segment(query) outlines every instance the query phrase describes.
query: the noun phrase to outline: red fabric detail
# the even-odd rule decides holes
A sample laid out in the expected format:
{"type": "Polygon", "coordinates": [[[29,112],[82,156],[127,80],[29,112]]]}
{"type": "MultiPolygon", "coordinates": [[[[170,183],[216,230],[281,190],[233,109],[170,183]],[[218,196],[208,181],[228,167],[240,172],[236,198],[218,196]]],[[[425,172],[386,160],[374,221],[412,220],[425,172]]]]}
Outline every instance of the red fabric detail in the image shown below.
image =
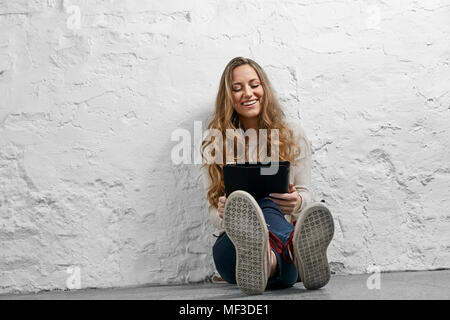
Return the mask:
{"type": "Polygon", "coordinates": [[[292,242],[293,232],[294,231],[292,231],[290,236],[285,246],[280,239],[274,234],[270,231],[269,232],[269,240],[271,248],[274,249],[277,253],[282,255],[283,260],[289,263],[293,262],[291,258],[286,255],[286,248],[289,248],[289,249],[292,254],[293,250],[291,248],[293,248],[292,242]]]}
{"type": "Polygon", "coordinates": [[[282,250],[283,252],[284,245],[280,239],[274,234],[270,231],[269,232],[269,240],[271,248],[275,250],[277,253],[282,254],[282,250]]]}
{"type": "Polygon", "coordinates": [[[292,257],[291,262],[294,257],[293,240],[294,231],[292,231],[288,240],[286,244],[286,246],[288,249],[292,257]]]}

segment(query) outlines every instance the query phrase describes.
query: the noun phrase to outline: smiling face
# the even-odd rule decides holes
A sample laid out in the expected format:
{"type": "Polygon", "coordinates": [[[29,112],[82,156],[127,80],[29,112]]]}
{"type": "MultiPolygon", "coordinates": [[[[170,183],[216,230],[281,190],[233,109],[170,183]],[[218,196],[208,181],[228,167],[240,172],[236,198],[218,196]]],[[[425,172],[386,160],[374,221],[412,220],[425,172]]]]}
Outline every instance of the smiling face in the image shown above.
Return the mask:
{"type": "Polygon", "coordinates": [[[232,86],[233,108],[238,113],[240,121],[246,129],[251,128],[257,129],[258,117],[261,111],[262,100],[264,95],[264,91],[257,73],[250,65],[245,64],[235,68],[232,72],[232,86]]]}

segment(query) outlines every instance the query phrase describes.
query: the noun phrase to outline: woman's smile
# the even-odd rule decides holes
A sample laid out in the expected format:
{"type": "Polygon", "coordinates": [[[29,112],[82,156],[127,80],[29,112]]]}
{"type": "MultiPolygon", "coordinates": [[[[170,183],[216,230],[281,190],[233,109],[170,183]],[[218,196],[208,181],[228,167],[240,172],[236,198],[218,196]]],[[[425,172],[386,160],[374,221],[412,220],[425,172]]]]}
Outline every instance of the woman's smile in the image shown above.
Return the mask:
{"type": "Polygon", "coordinates": [[[255,107],[257,103],[259,103],[258,99],[254,99],[252,100],[248,100],[244,102],[241,103],[241,107],[242,106],[245,108],[251,108],[255,107]]]}

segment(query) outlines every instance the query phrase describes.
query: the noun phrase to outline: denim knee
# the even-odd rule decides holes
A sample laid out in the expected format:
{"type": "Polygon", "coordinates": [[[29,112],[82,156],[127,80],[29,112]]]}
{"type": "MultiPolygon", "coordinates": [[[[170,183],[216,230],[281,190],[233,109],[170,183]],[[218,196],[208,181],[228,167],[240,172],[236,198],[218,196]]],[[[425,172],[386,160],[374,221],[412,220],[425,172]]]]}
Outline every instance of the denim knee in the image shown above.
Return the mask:
{"type": "Polygon", "coordinates": [[[235,273],[236,263],[236,253],[234,245],[226,234],[224,233],[218,237],[213,247],[213,257],[217,272],[218,272],[223,279],[227,282],[232,284],[236,284],[236,277],[235,273]]]}

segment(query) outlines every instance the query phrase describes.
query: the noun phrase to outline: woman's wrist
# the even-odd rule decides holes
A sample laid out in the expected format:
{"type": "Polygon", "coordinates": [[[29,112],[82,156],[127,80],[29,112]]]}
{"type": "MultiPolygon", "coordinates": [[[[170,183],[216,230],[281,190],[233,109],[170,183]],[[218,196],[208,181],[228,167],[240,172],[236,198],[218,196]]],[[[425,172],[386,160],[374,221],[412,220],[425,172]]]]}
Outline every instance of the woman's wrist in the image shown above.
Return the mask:
{"type": "Polygon", "coordinates": [[[299,195],[301,194],[297,192],[298,197],[297,204],[295,208],[294,213],[295,213],[299,212],[300,208],[301,208],[303,203],[303,199],[301,195],[299,195]]]}

